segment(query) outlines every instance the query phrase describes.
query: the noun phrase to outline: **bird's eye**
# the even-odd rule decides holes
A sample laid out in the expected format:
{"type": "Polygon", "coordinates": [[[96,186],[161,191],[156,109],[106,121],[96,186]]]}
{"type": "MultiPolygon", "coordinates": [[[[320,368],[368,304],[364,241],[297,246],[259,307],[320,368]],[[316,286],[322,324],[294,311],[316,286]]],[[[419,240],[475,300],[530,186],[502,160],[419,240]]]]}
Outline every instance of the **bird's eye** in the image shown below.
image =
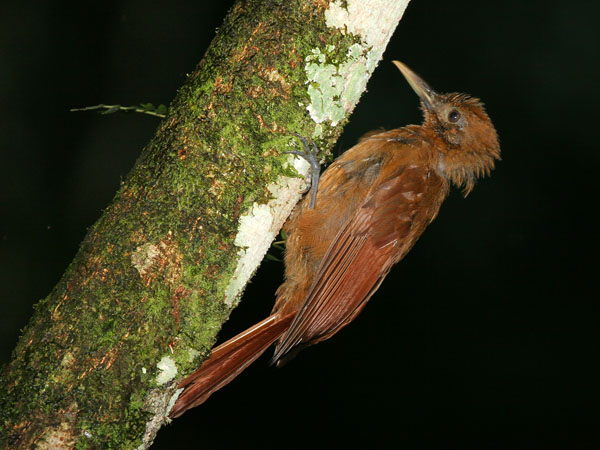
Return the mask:
{"type": "Polygon", "coordinates": [[[456,110],[452,110],[448,115],[448,121],[453,123],[457,122],[460,118],[460,113],[456,110]]]}

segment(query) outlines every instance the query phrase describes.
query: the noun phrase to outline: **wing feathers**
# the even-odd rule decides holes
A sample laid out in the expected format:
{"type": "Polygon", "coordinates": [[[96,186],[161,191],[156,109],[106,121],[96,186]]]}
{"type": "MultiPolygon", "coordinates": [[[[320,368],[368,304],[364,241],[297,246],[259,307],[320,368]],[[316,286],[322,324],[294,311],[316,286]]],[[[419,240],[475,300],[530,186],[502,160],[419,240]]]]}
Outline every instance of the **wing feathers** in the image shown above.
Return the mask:
{"type": "Polygon", "coordinates": [[[279,340],[272,361],[277,361],[298,345],[310,345],[328,338],[352,320],[361,310],[398,258],[399,252],[406,253],[401,248],[410,248],[422,230],[416,230],[413,224],[428,185],[427,180],[430,174],[427,169],[410,165],[374,188],[351,220],[340,231],[323,258],[314,282],[305,300],[288,329],[279,340]]]}

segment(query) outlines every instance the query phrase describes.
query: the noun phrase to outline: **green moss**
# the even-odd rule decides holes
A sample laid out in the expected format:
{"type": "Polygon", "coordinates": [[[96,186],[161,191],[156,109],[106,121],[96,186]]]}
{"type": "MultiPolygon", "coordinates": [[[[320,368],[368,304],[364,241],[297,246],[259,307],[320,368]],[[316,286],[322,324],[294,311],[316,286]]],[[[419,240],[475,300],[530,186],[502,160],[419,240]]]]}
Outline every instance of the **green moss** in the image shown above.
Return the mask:
{"type": "Polygon", "coordinates": [[[205,357],[232,308],[224,303],[224,292],[235,269],[238,249],[234,244],[239,219],[255,202],[266,203],[272,194],[265,188],[281,175],[296,175],[282,153],[299,144],[293,133],[312,136],[323,149],[329,147],[338,136],[349,109],[340,99],[350,96],[355,102],[360,89],[342,91],[330,81],[350,64],[363,64],[356,38],[327,28],[321,10],[306,10],[302,1],[274,2],[239,2],[232,10],[198,70],[192,74],[169,109],[169,113],[102,217],[91,227],[77,255],[52,293],[36,307],[36,312],[17,347],[14,360],[0,378],[0,418],[11,436],[23,436],[19,426],[30,425],[28,433],[56,424],[58,412],[77,405],[77,414],[70,416],[78,448],[132,448],[138,446],[149,414],[143,407],[147,392],[156,388],[157,362],[167,355],[173,360],[181,377],[196,366],[201,355],[205,357]],[[318,114],[318,125],[310,118],[308,111],[318,114]]]}

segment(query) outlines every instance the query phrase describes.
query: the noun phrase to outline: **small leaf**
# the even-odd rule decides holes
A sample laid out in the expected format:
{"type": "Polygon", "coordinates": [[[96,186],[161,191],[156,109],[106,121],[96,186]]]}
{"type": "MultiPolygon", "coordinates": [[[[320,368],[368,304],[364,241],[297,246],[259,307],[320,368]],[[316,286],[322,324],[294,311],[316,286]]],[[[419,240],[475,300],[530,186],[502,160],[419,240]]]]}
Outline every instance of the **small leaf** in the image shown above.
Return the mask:
{"type": "Polygon", "coordinates": [[[282,260],[274,256],[269,253],[268,252],[265,256],[265,260],[280,262],[282,262],[282,260]]]}
{"type": "Polygon", "coordinates": [[[104,111],[103,111],[99,114],[104,114],[102,115],[114,113],[120,110],[120,105],[114,105],[112,106],[104,111]]]}

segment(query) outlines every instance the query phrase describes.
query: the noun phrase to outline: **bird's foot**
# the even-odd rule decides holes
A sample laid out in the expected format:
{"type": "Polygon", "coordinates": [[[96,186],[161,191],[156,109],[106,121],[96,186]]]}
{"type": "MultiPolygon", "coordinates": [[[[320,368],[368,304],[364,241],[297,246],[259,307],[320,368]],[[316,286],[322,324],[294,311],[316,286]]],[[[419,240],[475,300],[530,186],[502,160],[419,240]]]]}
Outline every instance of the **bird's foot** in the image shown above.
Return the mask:
{"type": "Polygon", "coordinates": [[[311,198],[309,206],[312,210],[315,206],[320,174],[320,165],[318,157],[319,150],[315,143],[311,140],[306,138],[299,134],[293,132],[293,134],[300,139],[304,147],[304,151],[287,151],[286,154],[293,154],[301,157],[308,161],[311,167],[311,198]]]}

